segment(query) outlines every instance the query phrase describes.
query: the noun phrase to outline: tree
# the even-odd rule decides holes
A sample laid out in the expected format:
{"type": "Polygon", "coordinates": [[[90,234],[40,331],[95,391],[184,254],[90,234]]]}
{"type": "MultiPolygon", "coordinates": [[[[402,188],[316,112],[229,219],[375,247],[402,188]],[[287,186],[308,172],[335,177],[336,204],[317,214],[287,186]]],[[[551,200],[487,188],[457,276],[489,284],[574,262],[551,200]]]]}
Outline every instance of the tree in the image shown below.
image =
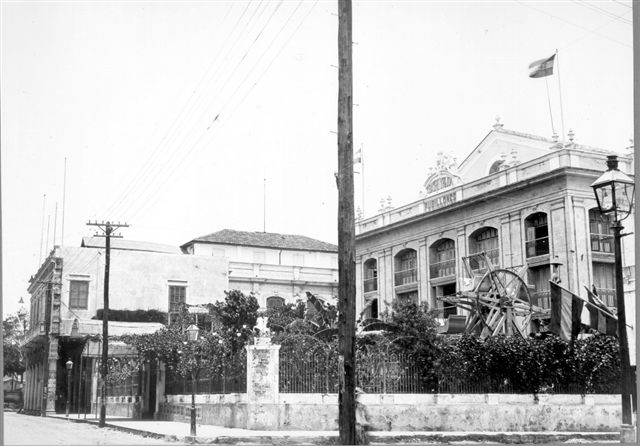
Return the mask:
{"type": "Polygon", "coordinates": [[[16,315],[8,315],[3,321],[3,347],[4,363],[3,372],[4,376],[16,375],[21,376],[25,370],[25,364],[20,342],[24,335],[24,326],[22,320],[16,315]]]}
{"type": "Polygon", "coordinates": [[[253,336],[253,327],[255,326],[258,316],[259,305],[255,296],[251,293],[246,295],[239,290],[232,290],[230,291],[225,291],[225,300],[221,302],[217,302],[208,305],[218,323],[214,325],[214,329],[230,347],[230,352],[233,356],[243,349],[247,342],[253,336]]]}

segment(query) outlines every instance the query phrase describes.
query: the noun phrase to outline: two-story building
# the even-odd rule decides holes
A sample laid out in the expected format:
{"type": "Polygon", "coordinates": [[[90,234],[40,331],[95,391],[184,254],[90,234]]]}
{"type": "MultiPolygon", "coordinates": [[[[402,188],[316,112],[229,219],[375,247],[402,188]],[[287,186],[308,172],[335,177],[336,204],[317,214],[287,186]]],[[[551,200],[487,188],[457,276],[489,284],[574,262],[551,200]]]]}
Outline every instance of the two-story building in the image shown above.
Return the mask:
{"type": "Polygon", "coordinates": [[[228,280],[230,289],[238,289],[247,293],[252,292],[256,296],[261,307],[265,308],[294,302],[298,299],[306,300],[305,292],[309,292],[329,302],[334,302],[337,295],[338,282],[337,259],[337,246],[305,236],[263,232],[253,232],[224,229],[217,232],[196,238],[182,245],[181,248],[184,253],[199,256],[205,256],[228,260],[228,280]]]}
{"type": "MultiPolygon", "coordinates": [[[[105,262],[104,238],[86,237],[80,247],[56,246],[30,281],[29,290],[31,297],[31,327],[24,342],[26,361],[24,406],[26,410],[54,412],[63,410],[68,391],[72,394],[73,411],[95,403],[97,393],[98,355],[90,355],[87,340],[102,334],[102,320],[96,318],[103,305],[105,262]],[[70,359],[73,363],[73,389],[67,389],[65,364],[70,359]]],[[[178,309],[180,303],[203,304],[223,298],[229,284],[226,260],[222,258],[184,255],[177,247],[118,239],[113,239],[111,245],[109,284],[109,310],[157,310],[169,316],[178,309]]],[[[121,322],[109,320],[109,336],[155,332],[168,321],[146,322],[121,322]]],[[[153,383],[156,378],[146,375],[146,381],[140,384],[148,387],[142,409],[152,414],[155,410],[153,383]]]]}
{"type": "MultiPolygon", "coordinates": [[[[358,310],[364,318],[376,317],[397,299],[409,299],[439,309],[442,319],[454,314],[465,315],[465,311],[453,305],[447,307],[439,297],[455,295],[461,288],[465,273],[461,258],[484,252],[492,265],[519,271],[526,267],[525,278],[530,286],[533,301],[544,308],[549,308],[549,281],[556,267],[563,286],[578,294],[585,295],[584,286],[596,288],[601,298],[610,306],[615,306],[614,258],[611,222],[599,212],[591,185],[606,169],[606,157],[615,152],[577,144],[571,131],[563,144],[557,137],[547,138],[504,129],[501,124],[497,124],[460,164],[444,154],[439,154],[436,167],[431,169],[418,200],[395,208],[382,204],[378,214],[356,221],[357,282],[358,310]]],[[[628,314],[635,312],[634,239],[633,235],[623,238],[623,260],[628,314]]],[[[633,176],[633,149],[619,152],[620,170],[633,176]]],[[[632,216],[623,223],[627,233],[632,233],[634,222],[632,216]]],[[[471,266],[478,272],[487,266],[477,262],[471,266]]]]}

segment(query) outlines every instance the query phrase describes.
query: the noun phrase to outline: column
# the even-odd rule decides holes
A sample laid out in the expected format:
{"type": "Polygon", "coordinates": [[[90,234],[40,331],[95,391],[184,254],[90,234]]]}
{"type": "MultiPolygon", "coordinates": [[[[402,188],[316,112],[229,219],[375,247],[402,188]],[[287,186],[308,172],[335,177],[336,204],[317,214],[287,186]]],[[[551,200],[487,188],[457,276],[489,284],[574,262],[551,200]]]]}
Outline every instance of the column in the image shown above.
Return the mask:
{"type": "Polygon", "coordinates": [[[48,356],[46,356],[45,361],[48,361],[48,375],[45,383],[43,383],[47,388],[47,394],[46,413],[55,413],[56,387],[58,352],[58,340],[57,336],[50,336],[48,356]]]}
{"type": "Polygon", "coordinates": [[[428,259],[428,251],[426,247],[426,239],[424,238],[419,241],[417,257],[418,255],[418,268],[419,300],[420,304],[424,302],[428,304],[433,309],[431,299],[429,299],[429,282],[428,259]]]}
{"type": "Polygon", "coordinates": [[[512,250],[512,246],[513,238],[509,219],[510,221],[509,215],[500,217],[499,229],[500,233],[500,249],[501,267],[506,268],[514,265],[515,260],[514,257],[514,251],[512,250]]]}
{"type": "Polygon", "coordinates": [[[280,345],[271,344],[268,337],[259,337],[255,345],[247,346],[247,429],[273,429],[274,426],[279,427],[279,353],[280,345]]]}

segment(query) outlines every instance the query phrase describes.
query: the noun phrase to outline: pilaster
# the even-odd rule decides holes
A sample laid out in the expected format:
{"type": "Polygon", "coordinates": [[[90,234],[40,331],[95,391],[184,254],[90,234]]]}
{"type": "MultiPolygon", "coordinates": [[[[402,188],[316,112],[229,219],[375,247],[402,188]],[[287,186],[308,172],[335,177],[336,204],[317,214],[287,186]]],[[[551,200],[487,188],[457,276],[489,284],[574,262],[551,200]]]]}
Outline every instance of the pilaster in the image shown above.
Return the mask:
{"type": "Polygon", "coordinates": [[[279,396],[279,353],[280,345],[271,344],[267,337],[268,342],[264,342],[263,338],[258,338],[258,344],[246,346],[247,354],[247,400],[248,404],[247,423],[247,429],[268,429],[273,426],[279,426],[279,412],[278,408],[279,396]]]}

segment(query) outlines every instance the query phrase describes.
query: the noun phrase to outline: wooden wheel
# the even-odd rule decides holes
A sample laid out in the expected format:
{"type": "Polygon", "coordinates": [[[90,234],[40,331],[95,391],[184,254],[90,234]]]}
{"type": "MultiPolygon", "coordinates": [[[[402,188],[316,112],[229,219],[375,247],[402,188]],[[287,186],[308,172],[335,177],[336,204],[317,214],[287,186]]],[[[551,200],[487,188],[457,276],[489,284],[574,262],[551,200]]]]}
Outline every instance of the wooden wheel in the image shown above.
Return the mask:
{"type": "Polygon", "coordinates": [[[472,308],[472,313],[468,319],[466,331],[477,334],[482,338],[501,334],[510,336],[516,334],[526,337],[530,333],[532,318],[534,311],[528,286],[520,276],[511,270],[503,269],[488,270],[479,282],[474,291],[475,296],[471,297],[468,302],[472,308]]]}

